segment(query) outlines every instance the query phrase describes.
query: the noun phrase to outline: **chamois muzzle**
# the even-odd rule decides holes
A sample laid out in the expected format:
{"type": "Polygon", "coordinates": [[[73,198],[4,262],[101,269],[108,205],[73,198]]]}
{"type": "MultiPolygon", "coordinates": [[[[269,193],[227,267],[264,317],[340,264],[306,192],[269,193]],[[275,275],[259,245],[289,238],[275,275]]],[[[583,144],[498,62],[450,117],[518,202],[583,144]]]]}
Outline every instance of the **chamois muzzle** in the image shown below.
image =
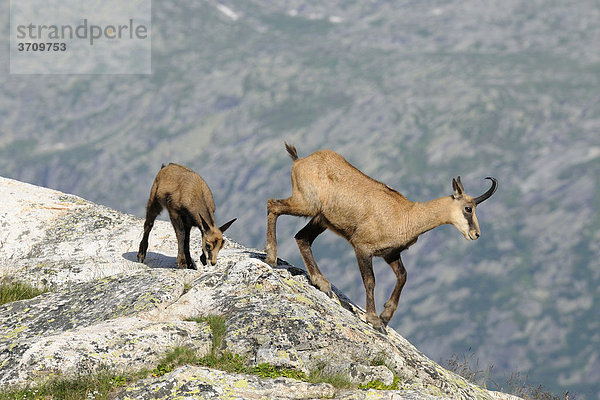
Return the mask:
{"type": "Polygon", "coordinates": [[[475,204],[477,205],[488,199],[488,198],[492,196],[497,189],[498,185],[498,181],[495,178],[491,177],[487,177],[484,179],[488,179],[492,181],[492,185],[489,190],[480,196],[474,199],[475,204]]]}

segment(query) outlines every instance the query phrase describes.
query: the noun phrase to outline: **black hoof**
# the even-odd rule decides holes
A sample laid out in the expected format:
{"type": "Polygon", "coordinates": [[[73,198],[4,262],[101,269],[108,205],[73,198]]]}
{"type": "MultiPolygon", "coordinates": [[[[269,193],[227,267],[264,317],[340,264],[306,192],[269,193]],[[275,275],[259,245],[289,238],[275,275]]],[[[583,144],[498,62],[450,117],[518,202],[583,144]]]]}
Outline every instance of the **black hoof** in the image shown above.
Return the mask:
{"type": "Polygon", "coordinates": [[[385,326],[383,325],[379,326],[381,327],[375,328],[378,332],[379,332],[385,335],[387,335],[387,331],[385,326]]]}
{"type": "Polygon", "coordinates": [[[140,255],[138,253],[137,257],[137,261],[141,263],[144,263],[145,257],[146,256],[140,255]]]}

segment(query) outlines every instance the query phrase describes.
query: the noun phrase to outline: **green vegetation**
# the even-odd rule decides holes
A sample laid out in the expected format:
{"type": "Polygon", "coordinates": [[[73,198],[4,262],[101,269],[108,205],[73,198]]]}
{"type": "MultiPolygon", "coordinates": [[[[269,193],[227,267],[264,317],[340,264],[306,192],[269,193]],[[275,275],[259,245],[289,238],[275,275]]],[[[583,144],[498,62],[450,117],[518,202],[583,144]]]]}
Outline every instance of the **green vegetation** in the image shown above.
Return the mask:
{"type": "Polygon", "coordinates": [[[308,380],[307,376],[301,371],[290,369],[285,369],[276,367],[267,363],[262,363],[257,366],[250,368],[250,373],[261,377],[265,379],[270,378],[285,377],[304,381],[308,380]]]}
{"type": "Polygon", "coordinates": [[[210,316],[187,319],[189,321],[200,323],[208,323],[211,329],[212,335],[212,339],[211,354],[213,355],[217,353],[219,349],[223,346],[223,340],[225,336],[226,332],[226,321],[225,317],[216,315],[208,315],[210,316]]]}
{"type": "Polygon", "coordinates": [[[390,385],[386,385],[382,382],[377,380],[372,381],[366,384],[361,384],[357,387],[360,389],[364,389],[387,390],[398,390],[399,388],[400,382],[400,378],[396,375],[394,373],[394,378],[392,383],[390,385]]]}
{"type": "MultiPolygon", "coordinates": [[[[383,382],[376,380],[363,384],[359,384],[357,388],[362,389],[388,390],[398,390],[400,387],[400,377],[394,374],[393,382],[391,384],[387,385],[383,382]]],[[[371,360],[370,365],[373,366],[386,366],[390,371],[394,370],[388,363],[385,355],[386,354],[382,353],[377,356],[371,360]]]]}
{"type": "Polygon", "coordinates": [[[159,363],[156,368],[152,370],[152,376],[157,377],[164,375],[171,372],[179,366],[189,364],[196,364],[199,360],[194,350],[186,346],[177,346],[167,353],[159,363]]]}
{"type": "Polygon", "coordinates": [[[228,372],[241,373],[250,373],[246,364],[246,359],[236,354],[219,351],[223,346],[223,342],[226,332],[226,320],[224,316],[210,315],[211,316],[193,318],[187,319],[187,321],[201,323],[208,323],[211,329],[212,335],[212,343],[210,353],[200,358],[193,349],[185,346],[179,346],[169,351],[153,371],[153,376],[161,376],[172,371],[179,366],[184,365],[199,365],[228,372]]]}
{"type": "MultiPolygon", "coordinates": [[[[213,334],[211,352],[207,355],[199,358],[192,349],[182,346],[174,349],[168,353],[153,371],[153,376],[160,376],[170,372],[179,366],[187,364],[204,366],[210,368],[232,373],[238,373],[256,375],[264,379],[270,378],[285,377],[312,383],[327,383],[339,389],[351,389],[357,387],[342,374],[333,374],[325,372],[326,364],[321,364],[307,376],[304,372],[293,369],[283,368],[266,363],[262,363],[256,366],[248,366],[245,357],[225,351],[219,351],[223,346],[223,341],[226,331],[226,320],[224,316],[210,316],[193,318],[186,320],[201,323],[207,322],[210,326],[213,334]]],[[[394,374],[393,384],[387,385],[379,381],[373,381],[366,384],[358,385],[359,389],[394,390],[399,389],[400,378],[394,374]]],[[[371,361],[371,365],[385,365],[384,357],[379,357],[371,361]]]]}
{"type": "Polygon", "coordinates": [[[107,370],[102,370],[101,372],[91,375],[81,375],[75,378],[53,377],[42,383],[19,389],[0,390],[0,400],[16,400],[59,399],[64,400],[91,399],[107,399],[110,393],[116,389],[136,380],[146,377],[149,373],[146,369],[135,374],[120,374],[107,370]]]}
{"type": "Polygon", "coordinates": [[[330,384],[335,387],[341,389],[349,389],[357,387],[351,382],[343,375],[338,373],[337,374],[333,374],[325,372],[325,364],[322,364],[317,367],[317,369],[311,372],[308,381],[312,383],[326,383],[330,384]]]}
{"type": "Polygon", "coordinates": [[[199,359],[197,365],[205,366],[206,367],[232,373],[250,373],[246,364],[247,359],[239,355],[228,352],[224,352],[220,354],[210,354],[199,359]]]}
{"type": "Polygon", "coordinates": [[[47,291],[45,290],[39,289],[24,283],[20,282],[12,282],[3,278],[0,282],[0,305],[20,300],[29,299],[37,296],[47,291]]]}
{"type": "Polygon", "coordinates": [[[372,359],[370,363],[371,366],[387,366],[389,369],[389,366],[388,366],[385,354],[382,353],[372,359]]]}
{"type": "MultiPolygon", "coordinates": [[[[223,341],[226,331],[226,319],[222,316],[208,316],[189,319],[187,321],[194,321],[200,323],[207,322],[210,326],[213,334],[211,351],[208,355],[193,360],[186,356],[179,358],[174,354],[172,358],[183,361],[182,364],[186,363],[200,365],[211,368],[233,373],[240,373],[256,375],[262,378],[270,378],[285,377],[315,383],[329,383],[338,388],[349,388],[353,385],[340,376],[334,376],[323,374],[323,367],[315,371],[308,376],[303,372],[292,369],[277,367],[267,363],[262,363],[256,366],[247,366],[247,359],[237,354],[233,354],[226,351],[219,351],[223,346],[223,341]]],[[[185,354],[184,350],[178,350],[178,353],[185,354]]]]}

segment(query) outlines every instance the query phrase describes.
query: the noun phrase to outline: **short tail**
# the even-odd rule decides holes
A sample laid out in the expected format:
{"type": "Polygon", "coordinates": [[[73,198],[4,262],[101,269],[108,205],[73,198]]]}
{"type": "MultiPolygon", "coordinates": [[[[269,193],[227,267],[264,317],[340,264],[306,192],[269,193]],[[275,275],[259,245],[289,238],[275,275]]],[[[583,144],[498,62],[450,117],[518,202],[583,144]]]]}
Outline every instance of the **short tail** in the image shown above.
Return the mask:
{"type": "Polygon", "coordinates": [[[288,153],[292,159],[294,161],[298,160],[299,157],[298,157],[296,148],[284,141],[286,149],[288,153]]]}

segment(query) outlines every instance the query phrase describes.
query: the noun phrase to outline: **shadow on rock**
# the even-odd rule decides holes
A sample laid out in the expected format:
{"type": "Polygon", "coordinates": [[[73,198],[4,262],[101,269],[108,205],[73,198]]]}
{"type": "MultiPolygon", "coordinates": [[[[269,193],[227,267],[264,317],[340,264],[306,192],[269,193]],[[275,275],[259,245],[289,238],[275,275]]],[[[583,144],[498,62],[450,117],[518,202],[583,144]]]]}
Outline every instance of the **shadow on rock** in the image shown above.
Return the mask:
{"type": "MultiPolygon", "coordinates": [[[[170,268],[177,269],[177,261],[176,257],[168,256],[159,253],[153,252],[147,252],[144,264],[151,268],[170,268]]],[[[129,261],[137,262],[137,252],[127,252],[122,254],[123,258],[129,261]]]]}

